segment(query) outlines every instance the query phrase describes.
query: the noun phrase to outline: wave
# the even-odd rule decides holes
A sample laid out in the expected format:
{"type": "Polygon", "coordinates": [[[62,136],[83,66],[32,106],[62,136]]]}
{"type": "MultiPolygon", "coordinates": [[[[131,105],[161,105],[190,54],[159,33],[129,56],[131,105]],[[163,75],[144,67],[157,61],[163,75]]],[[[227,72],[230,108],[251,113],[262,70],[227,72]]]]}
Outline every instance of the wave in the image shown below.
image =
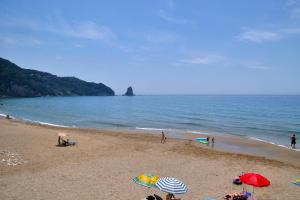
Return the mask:
{"type": "Polygon", "coordinates": [[[136,129],[141,130],[155,131],[162,131],[167,129],[155,128],[148,128],[140,127],[136,127],[136,129]]]}
{"type": "MultiPolygon", "coordinates": [[[[7,114],[1,113],[0,112],[0,117],[6,118],[7,116],[7,114]]],[[[9,115],[10,119],[15,119],[13,116],[9,115]]]]}
{"type": "Polygon", "coordinates": [[[64,128],[68,128],[71,126],[67,126],[58,124],[54,124],[46,122],[33,120],[28,119],[24,118],[20,120],[23,121],[37,124],[49,126],[60,127],[64,128]]]}
{"type": "Polygon", "coordinates": [[[0,113],[1,118],[2,117],[6,117],[6,114],[4,114],[0,113]]]}
{"type": "Polygon", "coordinates": [[[241,128],[253,130],[262,131],[274,132],[278,132],[285,131],[285,130],[278,128],[279,129],[274,129],[270,128],[275,126],[274,125],[273,125],[269,128],[258,127],[244,126],[246,127],[240,126],[236,126],[237,128],[241,128]]]}
{"type": "MultiPolygon", "coordinates": [[[[10,119],[17,120],[21,121],[26,122],[37,124],[50,126],[59,127],[68,128],[69,126],[62,125],[49,123],[47,122],[40,121],[28,119],[24,118],[18,119],[10,115],[10,119]]],[[[5,119],[7,115],[2,113],[0,113],[0,117],[5,117],[5,119]]]]}
{"type": "Polygon", "coordinates": [[[200,134],[209,135],[209,133],[207,133],[196,131],[186,131],[189,133],[196,134],[200,134]]]}
{"type": "Polygon", "coordinates": [[[210,119],[205,118],[195,117],[189,116],[185,116],[181,115],[177,117],[181,119],[183,118],[191,120],[204,121],[208,122],[215,121],[210,119]]]}
{"type": "Polygon", "coordinates": [[[299,151],[300,153],[300,149],[293,149],[288,146],[280,144],[278,144],[274,142],[266,140],[260,139],[261,138],[251,137],[247,137],[247,138],[258,141],[274,145],[280,147],[296,151],[299,151]]]}
{"type": "Polygon", "coordinates": [[[97,121],[93,121],[98,124],[99,124],[99,123],[103,125],[113,126],[118,127],[131,127],[125,124],[111,122],[107,122],[99,121],[101,122],[97,121]]]}
{"type": "Polygon", "coordinates": [[[180,125],[189,126],[197,127],[202,126],[202,127],[206,125],[204,124],[203,124],[192,122],[177,122],[176,124],[180,125]]]}

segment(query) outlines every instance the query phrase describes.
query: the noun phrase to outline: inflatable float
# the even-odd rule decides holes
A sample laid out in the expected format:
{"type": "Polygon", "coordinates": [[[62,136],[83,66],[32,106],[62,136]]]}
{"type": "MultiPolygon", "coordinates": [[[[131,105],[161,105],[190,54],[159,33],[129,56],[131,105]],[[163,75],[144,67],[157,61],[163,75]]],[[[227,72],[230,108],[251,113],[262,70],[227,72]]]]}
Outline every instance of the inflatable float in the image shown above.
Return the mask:
{"type": "Polygon", "coordinates": [[[194,139],[200,143],[204,144],[208,144],[207,138],[195,138],[197,139],[194,139]]]}

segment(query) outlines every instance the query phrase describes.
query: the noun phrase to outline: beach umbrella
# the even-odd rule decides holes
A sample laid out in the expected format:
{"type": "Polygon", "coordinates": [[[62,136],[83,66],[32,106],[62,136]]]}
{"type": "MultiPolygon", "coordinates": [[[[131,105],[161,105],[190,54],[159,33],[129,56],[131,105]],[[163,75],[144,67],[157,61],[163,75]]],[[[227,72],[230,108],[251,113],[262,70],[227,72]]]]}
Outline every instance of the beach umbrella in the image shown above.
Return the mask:
{"type": "Polygon", "coordinates": [[[241,181],[246,184],[254,186],[253,187],[253,195],[254,193],[254,187],[265,187],[270,185],[270,181],[265,177],[259,174],[253,173],[246,173],[242,175],[241,174],[240,179],[241,181]]]}
{"type": "Polygon", "coordinates": [[[187,186],[181,181],[175,178],[171,177],[163,177],[159,179],[156,184],[157,188],[162,191],[165,192],[173,194],[182,194],[187,192],[188,190],[187,186]]]}
{"type": "Polygon", "coordinates": [[[134,182],[138,184],[149,188],[152,187],[156,188],[156,183],[159,178],[159,177],[152,174],[147,173],[145,174],[141,174],[133,179],[134,182]]]}
{"type": "Polygon", "coordinates": [[[270,185],[270,181],[265,177],[259,174],[253,173],[246,173],[242,175],[241,174],[240,179],[243,183],[257,187],[263,187],[268,186],[270,185]]]}

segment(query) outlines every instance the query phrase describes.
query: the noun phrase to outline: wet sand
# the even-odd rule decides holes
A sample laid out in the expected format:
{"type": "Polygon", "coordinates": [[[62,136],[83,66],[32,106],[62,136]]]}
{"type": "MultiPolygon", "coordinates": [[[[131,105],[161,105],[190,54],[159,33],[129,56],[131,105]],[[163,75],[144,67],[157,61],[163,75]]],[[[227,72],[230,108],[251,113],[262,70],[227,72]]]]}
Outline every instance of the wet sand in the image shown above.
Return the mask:
{"type": "MultiPolygon", "coordinates": [[[[119,199],[143,199],[147,194],[154,193],[164,196],[166,195],[156,189],[148,189],[134,183],[131,179],[143,172],[157,174],[155,175],[177,177],[188,185],[189,190],[185,195],[177,195],[183,199],[203,199],[208,196],[220,199],[229,192],[240,191],[245,187],[252,192],[252,187],[244,185],[236,186],[232,184],[232,179],[243,172],[258,172],[268,177],[271,182],[271,186],[263,188],[255,188],[255,198],[262,200],[297,199],[300,195],[300,187],[293,185],[292,181],[300,178],[300,153],[261,142],[238,138],[218,137],[214,148],[200,144],[191,139],[201,136],[188,134],[185,139],[168,138],[166,144],[160,144],[160,135],[138,132],[128,132],[124,131],[59,128],[20,123],[0,118],[0,151],[6,151],[14,153],[22,162],[16,165],[8,165],[0,160],[0,199],[119,199]],[[72,140],[78,141],[78,145],[74,147],[57,147],[57,132],[67,132],[72,140]],[[240,146],[240,148],[260,149],[260,153],[264,148],[267,153],[260,156],[246,155],[245,151],[233,149],[223,146],[231,143],[235,146],[240,146]]],[[[254,150],[253,154],[258,154],[254,150]]]]}

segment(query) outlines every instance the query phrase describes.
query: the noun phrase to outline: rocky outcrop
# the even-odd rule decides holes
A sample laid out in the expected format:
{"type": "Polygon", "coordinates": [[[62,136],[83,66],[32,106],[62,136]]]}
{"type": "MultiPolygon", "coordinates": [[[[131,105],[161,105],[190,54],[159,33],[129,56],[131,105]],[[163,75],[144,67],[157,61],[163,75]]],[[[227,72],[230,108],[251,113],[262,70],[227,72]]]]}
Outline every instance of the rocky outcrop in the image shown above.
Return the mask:
{"type": "Polygon", "coordinates": [[[75,77],[59,77],[45,72],[41,72],[36,70],[24,69],[5,59],[0,58],[0,97],[26,97],[49,96],[114,96],[115,94],[113,90],[107,86],[101,83],[86,82],[75,77]]]}
{"type": "Polygon", "coordinates": [[[125,92],[124,96],[135,96],[133,92],[133,90],[131,86],[129,88],[128,86],[126,93],[125,92]]]}

